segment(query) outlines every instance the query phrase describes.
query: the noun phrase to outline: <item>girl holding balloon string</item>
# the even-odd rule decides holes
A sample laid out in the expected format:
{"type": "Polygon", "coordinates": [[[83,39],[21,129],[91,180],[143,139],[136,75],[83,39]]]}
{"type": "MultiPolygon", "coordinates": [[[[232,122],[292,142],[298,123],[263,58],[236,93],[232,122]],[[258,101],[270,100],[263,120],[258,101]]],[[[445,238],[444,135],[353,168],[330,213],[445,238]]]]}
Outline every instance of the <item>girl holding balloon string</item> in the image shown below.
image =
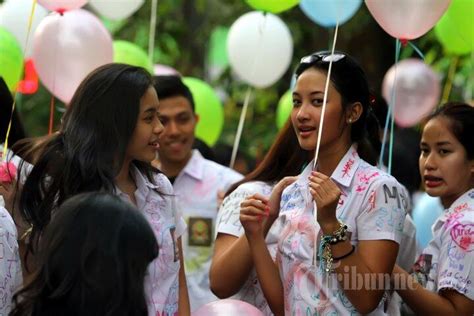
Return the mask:
{"type": "Polygon", "coordinates": [[[401,186],[394,178],[373,166],[376,162],[380,145],[377,122],[371,111],[369,87],[363,70],[353,58],[343,53],[317,52],[302,59],[296,70],[297,81],[293,94],[293,107],[291,118],[300,145],[303,149],[314,151],[317,145],[326,83],[330,62],[332,67],[327,96],[327,104],[318,160],[314,171],[312,163],[305,168],[296,181],[285,189],[281,195],[274,191],[269,200],[260,195],[253,195],[241,203],[240,219],[245,230],[260,283],[272,311],[277,315],[361,314],[384,315],[386,284],[372,285],[370,279],[379,276],[389,276],[395,263],[406,213],[406,197],[401,186]],[[272,260],[265,244],[263,228],[273,223],[282,227],[278,243],[276,263],[272,260]]]}
{"type": "Polygon", "coordinates": [[[158,138],[164,129],[158,117],[159,111],[159,101],[151,77],[147,71],[142,68],[119,64],[108,64],[96,69],[83,80],[74,95],[63,118],[60,130],[43,143],[34,165],[21,190],[19,209],[24,220],[31,225],[31,233],[29,237],[29,252],[36,252],[41,241],[42,234],[57,210],[66,199],[83,192],[102,191],[116,194],[123,200],[136,206],[146,218],[154,231],[160,250],[160,256],[149,265],[144,285],[149,315],[185,315],[189,314],[189,304],[186,285],[180,236],[185,232],[185,222],[176,212],[173,201],[173,191],[170,183],[164,175],[151,167],[150,163],[155,157],[158,144],[158,138]]]}
{"type": "Polygon", "coordinates": [[[433,238],[425,249],[415,264],[411,275],[398,266],[394,268],[393,281],[397,291],[404,301],[416,314],[431,315],[474,315],[474,309],[474,145],[474,108],[464,103],[448,103],[429,117],[424,127],[420,144],[421,152],[419,160],[421,176],[427,193],[440,198],[445,210],[435,222],[432,228],[433,238]]]}

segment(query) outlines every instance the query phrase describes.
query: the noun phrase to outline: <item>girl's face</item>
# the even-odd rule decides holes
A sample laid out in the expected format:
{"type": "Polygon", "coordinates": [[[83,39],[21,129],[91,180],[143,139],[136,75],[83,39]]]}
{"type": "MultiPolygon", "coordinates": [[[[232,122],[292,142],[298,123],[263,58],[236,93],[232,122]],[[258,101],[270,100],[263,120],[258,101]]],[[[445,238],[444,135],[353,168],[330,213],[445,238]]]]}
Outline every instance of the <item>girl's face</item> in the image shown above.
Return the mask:
{"type": "Polygon", "coordinates": [[[421,153],[419,160],[420,173],[427,193],[431,196],[435,196],[440,197],[445,208],[449,207],[455,200],[472,187],[472,182],[474,171],[474,160],[468,160],[466,151],[464,147],[457,139],[451,131],[449,119],[445,117],[439,116],[429,121],[424,128],[420,145],[421,153]]]}
{"type": "MultiPolygon", "coordinates": [[[[325,85],[327,78],[326,74],[314,68],[309,68],[299,76],[293,93],[293,108],[291,114],[291,118],[293,126],[297,135],[300,146],[305,150],[313,150],[316,148],[318,131],[321,117],[323,102],[325,85]]],[[[349,143],[350,136],[349,129],[346,128],[345,117],[341,102],[341,96],[334,87],[331,82],[329,85],[325,117],[321,142],[321,149],[335,143],[345,142],[349,143]]]]}
{"type": "Polygon", "coordinates": [[[164,128],[159,118],[159,101],[155,90],[151,85],[141,99],[139,112],[136,126],[128,145],[126,152],[127,160],[136,160],[146,162],[150,162],[155,159],[157,150],[159,146],[158,139],[164,128]]]}

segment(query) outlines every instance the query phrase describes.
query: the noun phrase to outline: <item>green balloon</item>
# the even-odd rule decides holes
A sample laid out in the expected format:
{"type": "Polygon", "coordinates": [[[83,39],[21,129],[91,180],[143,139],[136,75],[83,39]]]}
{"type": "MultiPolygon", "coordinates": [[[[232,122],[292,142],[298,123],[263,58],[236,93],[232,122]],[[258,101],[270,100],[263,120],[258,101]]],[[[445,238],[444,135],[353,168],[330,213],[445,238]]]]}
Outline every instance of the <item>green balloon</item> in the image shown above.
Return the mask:
{"type": "Polygon", "coordinates": [[[15,37],[4,28],[0,26],[0,76],[3,77],[10,91],[14,91],[19,81],[21,80],[23,71],[23,55],[22,50],[20,45],[17,41],[15,37]]]}
{"type": "Polygon", "coordinates": [[[277,106],[276,117],[276,124],[279,129],[283,127],[290,116],[293,106],[292,95],[292,91],[289,90],[281,97],[277,106]]]}
{"type": "Polygon", "coordinates": [[[446,12],[437,24],[435,28],[435,34],[447,52],[461,55],[462,54],[466,54],[474,50],[474,28],[472,20],[474,9],[474,2],[471,0],[453,0],[446,12]]]}
{"type": "Polygon", "coordinates": [[[208,61],[209,65],[225,67],[229,65],[227,50],[226,44],[229,31],[229,28],[219,26],[212,31],[210,39],[210,46],[208,54],[208,61]]]}
{"type": "Polygon", "coordinates": [[[151,73],[153,70],[153,66],[148,57],[147,53],[143,49],[136,45],[130,42],[126,41],[119,40],[113,42],[114,54],[114,62],[127,64],[135,66],[143,67],[151,73]]]}
{"type": "Polygon", "coordinates": [[[183,81],[188,88],[190,89],[194,99],[195,107],[195,111],[199,116],[199,120],[196,129],[196,137],[204,141],[208,145],[212,147],[219,138],[223,128],[224,122],[224,110],[219,98],[211,86],[199,79],[190,77],[184,77],[183,81]]]}
{"type": "Polygon", "coordinates": [[[297,5],[300,1],[301,0],[246,0],[246,1],[249,5],[255,9],[260,10],[267,12],[274,13],[279,13],[287,10],[297,5]]]}

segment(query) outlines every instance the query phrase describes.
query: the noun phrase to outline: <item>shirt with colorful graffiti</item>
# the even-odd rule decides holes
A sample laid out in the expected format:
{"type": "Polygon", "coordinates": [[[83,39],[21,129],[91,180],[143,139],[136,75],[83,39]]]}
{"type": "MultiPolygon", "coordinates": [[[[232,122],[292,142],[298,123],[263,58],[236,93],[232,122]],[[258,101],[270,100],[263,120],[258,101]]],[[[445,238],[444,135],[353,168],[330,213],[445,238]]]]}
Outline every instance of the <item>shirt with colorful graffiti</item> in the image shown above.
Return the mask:
{"type": "MultiPolygon", "coordinates": [[[[314,216],[314,202],[308,188],[308,177],[312,169],[312,163],[305,168],[296,182],[286,188],[282,195],[280,215],[277,220],[283,227],[278,244],[277,261],[283,283],[286,315],[358,315],[358,313],[344,293],[343,286],[338,281],[335,274],[326,274],[321,271],[319,256],[314,253],[316,240],[318,246],[323,233],[314,216]],[[312,264],[315,257],[316,265],[312,264]]],[[[364,240],[390,240],[400,243],[406,213],[407,199],[406,192],[393,177],[370,165],[360,158],[354,145],[352,146],[338,164],[331,177],[341,190],[341,194],[336,211],[337,218],[348,226],[351,243],[357,247],[358,242],[364,240]]],[[[385,315],[383,300],[371,315],[385,315]]],[[[347,277],[357,277],[357,270],[348,270],[347,277]]]]}

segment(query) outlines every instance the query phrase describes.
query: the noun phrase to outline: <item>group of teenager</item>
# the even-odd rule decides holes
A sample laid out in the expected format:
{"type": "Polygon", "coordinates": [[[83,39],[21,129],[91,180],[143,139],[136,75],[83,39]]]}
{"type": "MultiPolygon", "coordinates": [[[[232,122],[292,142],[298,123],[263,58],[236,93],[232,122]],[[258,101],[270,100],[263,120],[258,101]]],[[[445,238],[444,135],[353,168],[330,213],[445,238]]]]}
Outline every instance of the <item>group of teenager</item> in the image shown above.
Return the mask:
{"type": "Polygon", "coordinates": [[[417,260],[405,251],[413,241],[409,231],[410,195],[403,185],[377,165],[381,146],[379,125],[374,114],[374,102],[365,73],[357,61],[346,53],[321,51],[302,58],[296,69],[291,116],[256,169],[244,176],[205,158],[193,147],[195,126],[199,120],[190,91],[177,76],[160,76],[153,78],[142,68],[119,64],[108,64],[95,70],[80,84],[64,115],[58,132],[45,138],[21,140],[3,155],[17,163],[17,180],[0,182],[0,193],[5,201],[5,208],[0,207],[1,271],[0,311],[13,315],[188,315],[203,305],[218,299],[232,297],[254,305],[265,315],[388,315],[413,312],[422,315],[473,315],[474,308],[474,108],[464,103],[450,103],[440,107],[424,121],[420,146],[420,176],[426,192],[441,199],[445,211],[433,225],[433,239],[417,260]],[[319,130],[325,98],[324,126],[319,130]],[[330,64],[329,88],[325,97],[325,88],[330,64]],[[319,153],[316,162],[313,156],[318,145],[319,153]],[[412,261],[412,269],[401,261],[412,261]]]}

